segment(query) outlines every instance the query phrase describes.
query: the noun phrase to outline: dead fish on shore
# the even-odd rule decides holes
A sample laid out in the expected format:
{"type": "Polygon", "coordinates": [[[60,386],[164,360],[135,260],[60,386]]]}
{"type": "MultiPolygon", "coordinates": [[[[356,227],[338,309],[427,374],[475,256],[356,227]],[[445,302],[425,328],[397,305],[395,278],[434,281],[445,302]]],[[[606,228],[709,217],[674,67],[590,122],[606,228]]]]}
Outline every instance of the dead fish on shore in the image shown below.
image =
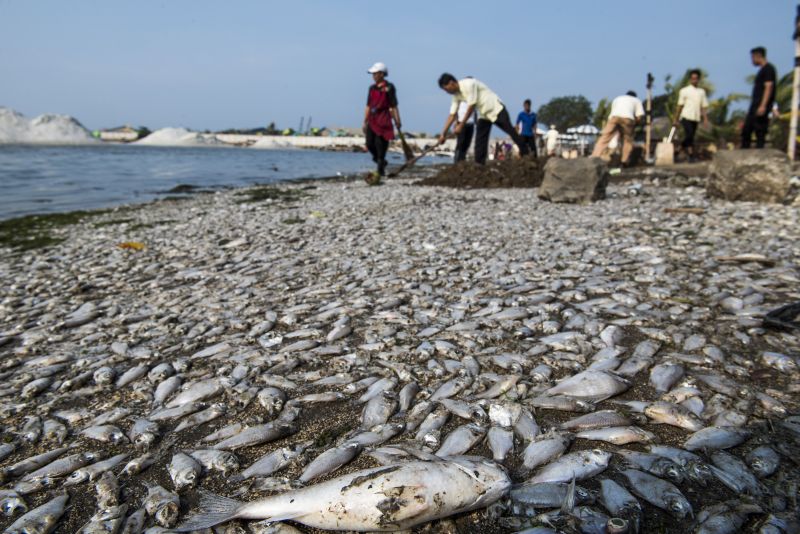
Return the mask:
{"type": "Polygon", "coordinates": [[[510,480],[504,470],[492,462],[454,459],[440,462],[413,462],[358,471],[325,482],[250,503],[245,503],[202,492],[199,509],[174,531],[181,532],[203,529],[235,519],[270,519],[274,521],[291,520],[320,529],[362,531],[391,531],[404,529],[436,519],[490,505],[504,495],[510,486],[510,480]]]}

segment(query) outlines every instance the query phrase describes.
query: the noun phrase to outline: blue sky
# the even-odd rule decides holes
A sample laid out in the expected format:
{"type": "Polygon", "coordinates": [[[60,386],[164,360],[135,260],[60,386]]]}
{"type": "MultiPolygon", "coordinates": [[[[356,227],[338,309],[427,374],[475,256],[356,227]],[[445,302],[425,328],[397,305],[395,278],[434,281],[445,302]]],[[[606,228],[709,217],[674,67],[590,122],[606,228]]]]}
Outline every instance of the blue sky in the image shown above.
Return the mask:
{"type": "Polygon", "coordinates": [[[791,68],[793,60],[792,26],[796,2],[785,0],[674,0],[670,2],[639,0],[507,1],[503,3],[480,1],[244,1],[164,0],[158,1],[0,0],[0,103],[30,116],[46,112],[72,114],[91,129],[127,123],[151,127],[178,126],[200,129],[261,126],[273,120],[280,126],[297,127],[301,116],[312,116],[314,125],[360,125],[369,77],[364,70],[375,61],[386,61],[397,89],[406,130],[440,130],[450,101],[435,83],[442,71],[475,76],[494,88],[514,114],[524,98],[533,98],[535,108],[555,96],[583,94],[595,104],[601,97],[613,97],[631,88],[643,95],[646,72],[653,72],[659,90],[666,74],[680,75],[687,67],[700,66],[708,70],[719,94],[750,91],[744,77],[755,72],[749,61],[749,48],[763,44],[781,76],[791,68]]]}

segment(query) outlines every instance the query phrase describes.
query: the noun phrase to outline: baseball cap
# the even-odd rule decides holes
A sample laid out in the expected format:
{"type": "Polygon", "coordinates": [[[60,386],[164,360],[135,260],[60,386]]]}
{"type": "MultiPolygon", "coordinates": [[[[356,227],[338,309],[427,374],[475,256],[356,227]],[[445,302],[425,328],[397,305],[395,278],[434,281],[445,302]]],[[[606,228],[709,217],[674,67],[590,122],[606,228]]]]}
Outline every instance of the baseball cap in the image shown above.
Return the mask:
{"type": "Polygon", "coordinates": [[[380,72],[388,73],[388,70],[385,64],[381,62],[376,62],[369,68],[367,72],[371,74],[373,73],[380,72]]]}

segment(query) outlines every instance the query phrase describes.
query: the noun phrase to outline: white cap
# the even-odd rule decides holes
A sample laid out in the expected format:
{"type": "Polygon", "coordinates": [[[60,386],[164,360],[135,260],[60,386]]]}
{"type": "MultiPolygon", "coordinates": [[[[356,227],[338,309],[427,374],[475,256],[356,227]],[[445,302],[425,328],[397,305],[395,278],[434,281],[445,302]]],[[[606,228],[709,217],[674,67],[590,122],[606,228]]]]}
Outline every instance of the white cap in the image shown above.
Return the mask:
{"type": "Polygon", "coordinates": [[[371,74],[374,73],[378,72],[382,72],[386,74],[388,74],[388,70],[385,64],[381,62],[376,62],[369,68],[367,72],[371,74]]]}

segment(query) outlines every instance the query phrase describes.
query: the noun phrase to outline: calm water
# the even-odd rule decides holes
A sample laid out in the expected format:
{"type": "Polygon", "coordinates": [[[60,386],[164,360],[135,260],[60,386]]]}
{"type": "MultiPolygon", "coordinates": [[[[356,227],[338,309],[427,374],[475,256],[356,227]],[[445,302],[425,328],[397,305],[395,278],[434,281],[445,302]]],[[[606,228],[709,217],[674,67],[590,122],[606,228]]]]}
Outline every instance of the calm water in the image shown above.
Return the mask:
{"type": "MultiPolygon", "coordinates": [[[[235,148],[174,148],[119,145],[83,146],[42,146],[0,145],[0,219],[30,214],[101,208],[123,204],[143,202],[171,194],[168,190],[183,184],[205,187],[241,186],[276,182],[284,179],[321,177],[367,171],[375,167],[368,154],[301,150],[266,150],[235,148]]],[[[390,163],[401,164],[402,156],[390,153],[390,163]]]]}

